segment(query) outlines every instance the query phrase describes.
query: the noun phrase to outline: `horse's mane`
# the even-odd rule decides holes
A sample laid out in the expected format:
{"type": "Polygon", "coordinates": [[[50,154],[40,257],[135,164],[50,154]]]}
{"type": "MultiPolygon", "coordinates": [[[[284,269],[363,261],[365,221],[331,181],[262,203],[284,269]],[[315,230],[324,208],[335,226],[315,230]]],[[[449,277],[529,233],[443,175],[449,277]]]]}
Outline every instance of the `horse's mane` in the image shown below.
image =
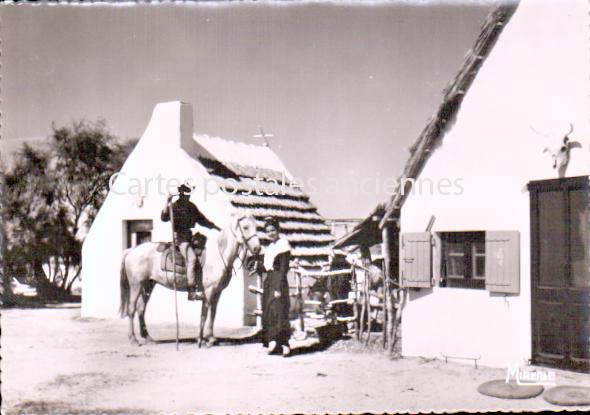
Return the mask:
{"type": "MultiPolygon", "coordinates": [[[[230,213],[230,220],[227,226],[224,227],[216,234],[218,247],[220,252],[224,252],[228,242],[228,232],[232,232],[231,228],[237,225],[238,221],[244,218],[250,218],[254,219],[252,215],[244,212],[234,211],[230,213]]],[[[234,229],[233,232],[237,232],[234,229]]]]}
{"type": "Polygon", "coordinates": [[[228,232],[230,232],[230,228],[234,226],[236,220],[238,220],[245,215],[241,212],[237,212],[235,211],[230,214],[230,220],[228,224],[222,228],[216,235],[218,248],[220,252],[224,252],[227,246],[228,240],[228,232]]]}
{"type": "Polygon", "coordinates": [[[217,237],[217,244],[220,252],[224,252],[227,246],[227,228],[223,228],[222,230],[218,232],[217,237]]]}

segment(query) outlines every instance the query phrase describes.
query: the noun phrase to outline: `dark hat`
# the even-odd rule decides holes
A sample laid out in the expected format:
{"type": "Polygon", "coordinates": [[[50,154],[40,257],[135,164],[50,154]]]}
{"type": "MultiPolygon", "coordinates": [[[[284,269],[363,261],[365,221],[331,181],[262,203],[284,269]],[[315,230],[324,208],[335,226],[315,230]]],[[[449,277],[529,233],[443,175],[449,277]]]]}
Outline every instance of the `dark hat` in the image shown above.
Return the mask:
{"type": "Polygon", "coordinates": [[[188,186],[185,184],[181,184],[177,189],[180,194],[190,195],[193,189],[192,189],[188,186]]]}
{"type": "Polygon", "coordinates": [[[266,228],[268,226],[273,226],[278,232],[280,228],[280,227],[278,219],[274,217],[269,216],[264,219],[264,228],[266,228]]]}

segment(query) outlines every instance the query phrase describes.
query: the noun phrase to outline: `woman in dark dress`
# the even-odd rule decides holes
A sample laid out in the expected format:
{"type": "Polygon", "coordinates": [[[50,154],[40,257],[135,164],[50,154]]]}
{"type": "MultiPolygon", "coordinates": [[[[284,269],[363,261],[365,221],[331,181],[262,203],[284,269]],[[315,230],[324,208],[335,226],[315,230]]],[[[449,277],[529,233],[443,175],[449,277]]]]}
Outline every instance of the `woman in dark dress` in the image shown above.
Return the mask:
{"type": "Polygon", "coordinates": [[[263,265],[266,276],[263,286],[263,314],[262,318],[263,334],[263,344],[269,346],[269,354],[275,354],[282,353],[285,357],[290,355],[289,339],[291,332],[289,317],[289,287],[287,277],[291,252],[291,248],[287,239],[279,236],[279,222],[273,218],[265,218],[265,231],[271,242],[265,249],[263,265]]]}

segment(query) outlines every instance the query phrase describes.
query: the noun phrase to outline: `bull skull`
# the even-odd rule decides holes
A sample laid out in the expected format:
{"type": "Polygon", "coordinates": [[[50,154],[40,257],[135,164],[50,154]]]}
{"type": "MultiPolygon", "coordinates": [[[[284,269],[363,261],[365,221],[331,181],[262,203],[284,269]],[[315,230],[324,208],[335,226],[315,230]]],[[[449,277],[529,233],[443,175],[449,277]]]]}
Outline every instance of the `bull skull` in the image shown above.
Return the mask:
{"type": "Polygon", "coordinates": [[[561,178],[565,177],[566,172],[570,159],[570,153],[571,149],[576,148],[582,148],[582,145],[577,141],[570,141],[569,135],[572,133],[574,128],[570,122],[570,130],[563,136],[562,143],[557,149],[553,150],[547,147],[544,148],[543,153],[549,153],[551,156],[553,161],[553,165],[552,167],[558,171],[558,177],[561,178]]]}

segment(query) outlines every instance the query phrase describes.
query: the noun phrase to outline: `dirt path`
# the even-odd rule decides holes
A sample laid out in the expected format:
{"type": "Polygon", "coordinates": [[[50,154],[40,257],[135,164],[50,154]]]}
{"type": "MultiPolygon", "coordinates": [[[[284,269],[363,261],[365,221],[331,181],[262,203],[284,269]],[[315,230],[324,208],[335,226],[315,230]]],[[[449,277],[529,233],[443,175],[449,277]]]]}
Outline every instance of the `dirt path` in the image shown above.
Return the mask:
{"type": "MultiPolygon", "coordinates": [[[[251,413],[331,412],[400,411],[514,409],[557,409],[539,398],[522,401],[504,401],[479,395],[475,389],[481,382],[506,376],[504,370],[416,359],[392,360],[379,353],[364,352],[351,341],[340,341],[326,350],[304,353],[307,349],[299,349],[299,354],[287,359],[277,356],[268,356],[260,344],[227,344],[209,349],[198,349],[195,343],[182,343],[177,353],[173,341],[140,347],[131,347],[127,341],[125,320],[84,320],[79,318],[79,308],[66,305],[60,308],[4,310],[2,314],[2,408],[5,413],[33,413],[126,414],[133,413],[184,414],[188,412],[251,413]]],[[[590,376],[558,371],[558,384],[590,384],[590,376]]],[[[156,339],[174,340],[174,325],[151,326],[152,336],[156,339]]],[[[182,337],[196,336],[196,326],[182,326],[182,337]]]]}

